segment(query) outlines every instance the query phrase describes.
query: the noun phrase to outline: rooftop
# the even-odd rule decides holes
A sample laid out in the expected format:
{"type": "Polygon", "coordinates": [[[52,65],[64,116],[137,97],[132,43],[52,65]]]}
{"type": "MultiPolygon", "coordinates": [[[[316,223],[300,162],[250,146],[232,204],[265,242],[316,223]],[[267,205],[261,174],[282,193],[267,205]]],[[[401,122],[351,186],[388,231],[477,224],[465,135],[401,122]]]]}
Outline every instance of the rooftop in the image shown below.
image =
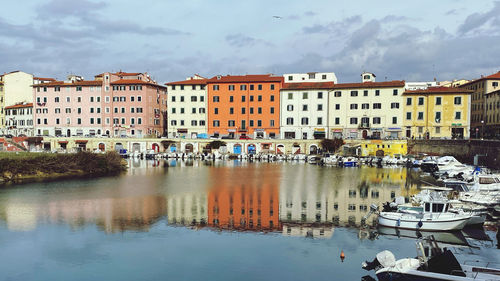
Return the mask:
{"type": "Polygon", "coordinates": [[[362,88],[376,88],[397,87],[405,87],[405,81],[403,80],[397,80],[393,81],[375,82],[353,83],[342,83],[336,84],[332,87],[335,89],[341,89],[362,88]]]}
{"type": "Polygon", "coordinates": [[[206,85],[207,83],[207,79],[188,79],[190,80],[186,80],[173,82],[166,83],[165,85],[206,85]]]}
{"type": "Polygon", "coordinates": [[[476,82],[480,82],[480,81],[492,79],[493,80],[500,80],[500,71],[491,75],[482,77],[478,79],[473,80],[467,83],[465,83],[459,86],[459,87],[463,87],[467,85],[472,84],[476,82]]]}
{"type": "Polygon", "coordinates": [[[410,94],[436,94],[434,93],[441,94],[448,94],[446,93],[453,94],[457,94],[457,93],[461,94],[465,94],[472,93],[473,91],[455,87],[446,87],[441,86],[437,87],[428,87],[427,89],[409,90],[405,91],[403,94],[407,95],[410,94]]]}
{"type": "Polygon", "coordinates": [[[252,75],[234,76],[230,75],[222,76],[219,75],[207,80],[207,84],[212,83],[246,83],[269,82],[283,82],[284,78],[281,76],[275,76],[271,74],[267,74],[263,75],[252,75]]]}
{"type": "Polygon", "coordinates": [[[18,104],[10,106],[6,106],[5,108],[6,110],[9,109],[24,108],[33,107],[33,103],[27,103],[23,104],[18,104]]]}
{"type": "Polygon", "coordinates": [[[283,86],[282,90],[296,90],[315,89],[331,89],[335,86],[334,82],[300,82],[298,83],[285,83],[283,86]]]}

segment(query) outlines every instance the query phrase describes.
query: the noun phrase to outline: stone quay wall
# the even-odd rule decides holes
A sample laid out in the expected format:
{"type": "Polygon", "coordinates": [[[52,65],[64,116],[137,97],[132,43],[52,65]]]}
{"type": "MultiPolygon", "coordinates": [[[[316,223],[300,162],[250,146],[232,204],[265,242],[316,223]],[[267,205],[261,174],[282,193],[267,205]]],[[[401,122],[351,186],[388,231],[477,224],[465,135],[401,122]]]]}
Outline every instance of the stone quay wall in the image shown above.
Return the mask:
{"type": "Polygon", "coordinates": [[[448,155],[453,156],[458,160],[464,163],[474,164],[474,155],[482,155],[479,159],[479,165],[486,166],[493,169],[500,170],[500,141],[490,140],[408,140],[408,154],[414,154],[425,153],[431,155],[443,156],[448,155]]]}

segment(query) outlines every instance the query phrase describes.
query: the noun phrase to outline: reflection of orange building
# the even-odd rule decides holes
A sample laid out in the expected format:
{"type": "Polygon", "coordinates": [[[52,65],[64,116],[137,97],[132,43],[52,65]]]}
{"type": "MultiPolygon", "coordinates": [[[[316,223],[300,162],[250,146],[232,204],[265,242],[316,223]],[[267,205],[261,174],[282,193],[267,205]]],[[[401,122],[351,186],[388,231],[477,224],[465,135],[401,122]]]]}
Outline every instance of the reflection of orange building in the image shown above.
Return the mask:
{"type": "Polygon", "coordinates": [[[274,176],[277,180],[269,180],[270,177],[261,175],[261,173],[271,173],[279,171],[279,167],[271,167],[267,170],[260,167],[240,169],[220,167],[212,170],[214,174],[210,177],[215,179],[213,186],[209,192],[208,197],[208,225],[214,227],[243,230],[274,231],[278,231],[282,229],[279,220],[279,177],[274,176]]]}
{"type": "Polygon", "coordinates": [[[257,75],[231,76],[217,76],[211,79],[207,80],[207,94],[208,114],[207,126],[209,134],[232,135],[234,136],[244,134],[254,137],[268,137],[279,136],[280,116],[280,91],[283,81],[283,77],[268,75],[257,75]]]}

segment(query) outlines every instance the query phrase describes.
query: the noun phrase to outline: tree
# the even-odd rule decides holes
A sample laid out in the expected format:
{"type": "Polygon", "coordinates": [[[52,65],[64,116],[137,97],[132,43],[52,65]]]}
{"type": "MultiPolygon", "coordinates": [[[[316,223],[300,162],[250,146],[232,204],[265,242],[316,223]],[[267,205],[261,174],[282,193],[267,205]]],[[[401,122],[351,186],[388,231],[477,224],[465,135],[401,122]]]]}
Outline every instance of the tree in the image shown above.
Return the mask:
{"type": "Polygon", "coordinates": [[[216,140],[215,140],[211,142],[210,141],[209,145],[211,149],[218,149],[222,146],[226,145],[226,143],[222,141],[216,140]]]}
{"type": "Polygon", "coordinates": [[[323,139],[320,144],[323,150],[329,152],[329,153],[333,153],[337,151],[341,146],[345,144],[343,140],[341,139],[323,139]]]}
{"type": "Polygon", "coordinates": [[[171,145],[175,143],[174,141],[168,140],[164,140],[162,141],[161,142],[161,143],[163,146],[165,150],[169,148],[170,146],[171,145]]]}

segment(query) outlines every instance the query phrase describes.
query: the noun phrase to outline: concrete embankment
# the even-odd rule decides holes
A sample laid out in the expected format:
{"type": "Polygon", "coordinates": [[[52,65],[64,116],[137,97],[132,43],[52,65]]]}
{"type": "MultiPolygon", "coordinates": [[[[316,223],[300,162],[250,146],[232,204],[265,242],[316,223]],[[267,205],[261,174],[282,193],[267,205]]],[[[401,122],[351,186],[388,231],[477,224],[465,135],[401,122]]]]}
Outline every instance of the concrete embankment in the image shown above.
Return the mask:
{"type": "Polygon", "coordinates": [[[410,140],[408,143],[408,153],[411,154],[426,153],[430,155],[449,155],[453,156],[463,163],[474,164],[474,155],[482,155],[479,159],[479,165],[483,165],[496,170],[500,170],[500,141],[490,140],[410,140]]]}
{"type": "Polygon", "coordinates": [[[0,183],[21,182],[38,180],[64,178],[80,176],[88,176],[92,177],[119,174],[126,169],[126,164],[120,156],[115,152],[111,152],[103,154],[97,154],[88,152],[84,152],[73,154],[30,153],[11,153],[0,153],[0,183]]]}

